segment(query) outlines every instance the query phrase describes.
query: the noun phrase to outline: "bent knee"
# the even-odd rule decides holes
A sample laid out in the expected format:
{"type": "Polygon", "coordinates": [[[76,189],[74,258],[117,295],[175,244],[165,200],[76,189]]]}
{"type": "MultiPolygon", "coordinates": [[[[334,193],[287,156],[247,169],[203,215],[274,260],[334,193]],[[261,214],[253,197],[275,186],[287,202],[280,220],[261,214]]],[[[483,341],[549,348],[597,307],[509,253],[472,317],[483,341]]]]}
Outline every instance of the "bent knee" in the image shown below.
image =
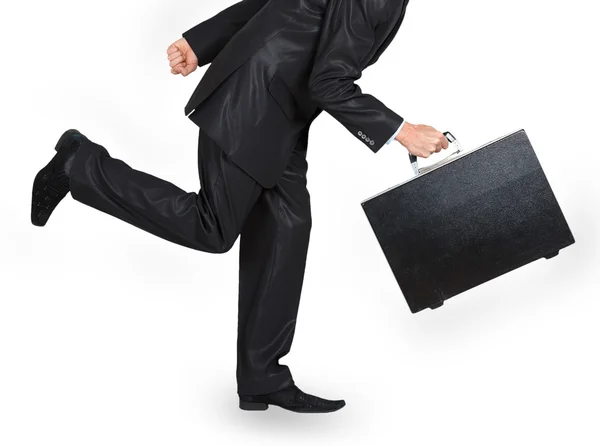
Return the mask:
{"type": "Polygon", "coordinates": [[[230,251],[234,245],[237,239],[237,237],[235,238],[229,238],[223,239],[221,243],[219,252],[217,253],[226,253],[230,251]]]}
{"type": "Polygon", "coordinates": [[[195,240],[191,247],[196,250],[209,253],[216,254],[220,254],[229,252],[235,244],[237,237],[228,237],[219,236],[207,239],[205,238],[195,240]]]}

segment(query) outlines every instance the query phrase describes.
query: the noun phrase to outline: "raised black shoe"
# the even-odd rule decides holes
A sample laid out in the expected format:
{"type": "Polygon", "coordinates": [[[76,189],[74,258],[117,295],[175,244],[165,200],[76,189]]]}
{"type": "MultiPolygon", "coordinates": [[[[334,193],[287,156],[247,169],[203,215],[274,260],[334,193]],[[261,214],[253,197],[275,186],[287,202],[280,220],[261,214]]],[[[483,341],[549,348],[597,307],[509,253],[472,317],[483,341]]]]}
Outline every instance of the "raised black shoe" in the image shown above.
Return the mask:
{"type": "Polygon", "coordinates": [[[290,411],[304,413],[324,413],[336,411],[345,406],[345,400],[328,400],[304,393],[297,386],[293,385],[272,393],[261,395],[239,395],[239,408],[245,410],[267,410],[269,405],[274,405],[290,411]]]}
{"type": "Polygon", "coordinates": [[[33,185],[31,211],[31,221],[33,225],[40,226],[44,226],[52,213],[58,204],[68,193],[70,189],[68,173],[75,154],[81,141],[86,137],[76,130],[70,129],[65,132],[58,141],[55,147],[56,153],[46,166],[39,171],[34,180],[33,185]]]}

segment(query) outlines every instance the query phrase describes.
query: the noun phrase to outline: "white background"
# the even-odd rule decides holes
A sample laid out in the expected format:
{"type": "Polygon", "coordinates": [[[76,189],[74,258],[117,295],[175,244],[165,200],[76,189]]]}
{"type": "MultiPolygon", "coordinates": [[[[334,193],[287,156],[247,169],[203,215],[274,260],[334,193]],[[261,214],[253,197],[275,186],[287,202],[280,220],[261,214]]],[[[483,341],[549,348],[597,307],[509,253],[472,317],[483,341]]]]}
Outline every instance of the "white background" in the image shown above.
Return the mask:
{"type": "Polygon", "coordinates": [[[238,410],[235,380],[238,244],[227,255],[206,254],[171,244],[69,198],[63,201],[45,228],[32,227],[29,219],[31,184],[36,173],[51,158],[56,140],[67,128],[77,128],[131,166],[166,179],[187,190],[197,190],[197,127],[184,115],[184,106],[206,67],[186,78],[170,75],[165,49],[186,30],[232,3],[208,1],[122,0],[97,2],[37,1],[3,3],[0,30],[2,47],[0,125],[2,129],[0,332],[0,445],[60,445],[339,444],[472,445],[598,445],[600,304],[598,299],[599,197],[598,153],[599,91],[597,3],[586,0],[505,0],[501,2],[412,0],[399,33],[377,64],[366,70],[358,84],[410,121],[452,131],[466,148],[473,148],[519,128],[525,128],[577,241],[553,259],[538,261],[453,298],[439,309],[411,315],[360,206],[361,201],[412,176],[405,148],[395,142],[375,155],[325,112],[311,127],[308,180],[314,219],[304,288],[293,350],[285,359],[301,389],[324,397],[346,399],[347,407],[331,415],[298,415],[274,407],[254,414],[238,410]]]}

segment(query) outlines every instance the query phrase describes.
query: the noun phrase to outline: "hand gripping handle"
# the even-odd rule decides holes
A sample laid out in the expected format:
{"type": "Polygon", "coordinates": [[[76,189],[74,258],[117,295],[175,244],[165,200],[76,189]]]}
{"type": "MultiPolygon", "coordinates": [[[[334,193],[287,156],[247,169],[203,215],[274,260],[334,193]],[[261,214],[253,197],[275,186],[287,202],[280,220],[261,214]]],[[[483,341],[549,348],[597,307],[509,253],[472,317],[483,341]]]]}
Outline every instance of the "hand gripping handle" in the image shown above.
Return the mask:
{"type": "MultiPolygon", "coordinates": [[[[450,144],[454,144],[457,150],[448,156],[460,153],[462,151],[462,147],[451,132],[448,131],[443,133],[448,140],[450,144]]],[[[419,175],[420,171],[418,164],[418,160],[417,156],[409,153],[409,159],[413,169],[415,175],[419,175]]],[[[446,158],[427,168],[429,170],[433,168],[438,164],[444,162],[446,158]]]]}

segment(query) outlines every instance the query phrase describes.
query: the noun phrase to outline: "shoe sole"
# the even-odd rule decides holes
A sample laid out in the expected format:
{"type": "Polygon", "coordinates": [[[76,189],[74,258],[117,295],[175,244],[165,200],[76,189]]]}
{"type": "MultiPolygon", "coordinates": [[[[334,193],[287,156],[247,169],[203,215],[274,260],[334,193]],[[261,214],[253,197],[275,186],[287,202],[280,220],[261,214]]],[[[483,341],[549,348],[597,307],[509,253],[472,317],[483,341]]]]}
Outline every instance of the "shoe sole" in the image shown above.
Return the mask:
{"type": "MultiPolygon", "coordinates": [[[[239,404],[240,409],[248,411],[263,411],[268,409],[269,405],[266,403],[254,402],[250,402],[240,401],[239,404]]],[[[328,410],[298,410],[290,409],[280,406],[281,408],[290,411],[298,413],[329,413],[334,412],[340,409],[345,406],[345,404],[339,408],[328,410]]]]}
{"type": "MultiPolygon", "coordinates": [[[[36,204],[36,194],[43,192],[44,182],[42,178],[46,173],[49,177],[54,171],[50,167],[52,160],[50,160],[47,165],[40,170],[36,175],[34,179],[33,185],[31,207],[31,221],[34,226],[42,227],[45,226],[52,212],[47,217],[44,221],[37,218],[38,210],[36,204]]],[[[80,132],[74,129],[69,129],[62,134],[55,147],[55,151],[58,152],[61,146],[67,138],[76,133],[79,134],[80,132]]]]}

